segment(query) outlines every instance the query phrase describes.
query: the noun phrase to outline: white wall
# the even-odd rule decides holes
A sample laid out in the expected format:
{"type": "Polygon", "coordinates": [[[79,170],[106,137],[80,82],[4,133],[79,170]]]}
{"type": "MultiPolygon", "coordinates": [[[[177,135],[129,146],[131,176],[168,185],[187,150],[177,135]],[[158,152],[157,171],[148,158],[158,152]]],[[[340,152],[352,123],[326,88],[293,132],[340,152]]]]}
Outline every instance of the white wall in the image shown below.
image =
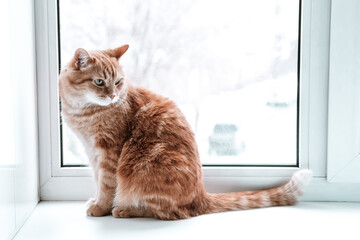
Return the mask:
{"type": "Polygon", "coordinates": [[[11,238],[21,226],[39,201],[38,190],[38,157],[36,99],[36,84],[34,36],[35,36],[33,20],[33,0],[6,0],[0,2],[0,32],[1,36],[0,41],[0,77],[0,115],[1,113],[0,122],[0,239],[11,238]]]}

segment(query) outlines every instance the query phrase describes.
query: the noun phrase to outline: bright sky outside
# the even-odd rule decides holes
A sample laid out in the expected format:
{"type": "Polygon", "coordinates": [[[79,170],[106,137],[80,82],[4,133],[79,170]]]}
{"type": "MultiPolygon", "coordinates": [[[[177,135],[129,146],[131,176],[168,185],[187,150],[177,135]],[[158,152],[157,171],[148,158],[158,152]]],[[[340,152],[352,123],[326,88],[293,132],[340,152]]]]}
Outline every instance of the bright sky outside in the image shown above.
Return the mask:
{"type": "MultiPolygon", "coordinates": [[[[284,0],[254,0],[250,1],[226,0],[178,0],[174,1],[160,0],[143,1],[139,0],[107,0],[103,1],[85,0],[72,1],[60,0],[61,60],[63,65],[69,61],[77,47],[88,49],[102,49],[116,47],[126,43],[130,44],[130,48],[121,61],[129,78],[136,83],[174,100],[183,111],[195,132],[203,164],[296,164],[297,110],[297,77],[299,2],[284,0]]],[[[63,140],[64,152],[64,164],[79,164],[87,162],[81,145],[73,134],[64,126],[63,140]]]]}

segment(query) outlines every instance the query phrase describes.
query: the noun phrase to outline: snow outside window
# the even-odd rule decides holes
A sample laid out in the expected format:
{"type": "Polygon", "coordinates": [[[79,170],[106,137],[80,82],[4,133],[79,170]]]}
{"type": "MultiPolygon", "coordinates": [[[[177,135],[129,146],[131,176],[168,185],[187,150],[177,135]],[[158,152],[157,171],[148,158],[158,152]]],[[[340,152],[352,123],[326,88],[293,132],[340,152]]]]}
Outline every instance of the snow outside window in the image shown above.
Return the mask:
{"type": "MultiPolygon", "coordinates": [[[[136,84],[146,87],[175,101],[185,115],[196,135],[201,160],[204,165],[266,165],[298,166],[298,153],[299,51],[300,5],[299,1],[278,0],[176,0],[172,1],[164,0],[106,0],[102,1],[90,0],[64,1],[59,0],[59,32],[60,42],[59,53],[61,65],[67,64],[77,48],[94,49],[102,49],[113,48],[126,43],[131,47],[121,60],[128,77],[136,84]]],[[[63,122],[62,129],[62,166],[87,166],[87,160],[80,142],[63,122]]]]}

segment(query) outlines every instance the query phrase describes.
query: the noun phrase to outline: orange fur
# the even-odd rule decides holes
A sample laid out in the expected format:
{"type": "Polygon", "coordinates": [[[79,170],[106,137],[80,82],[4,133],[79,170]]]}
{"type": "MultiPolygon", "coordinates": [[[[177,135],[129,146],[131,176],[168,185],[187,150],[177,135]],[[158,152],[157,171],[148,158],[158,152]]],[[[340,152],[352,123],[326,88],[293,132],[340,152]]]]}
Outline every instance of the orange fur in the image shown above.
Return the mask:
{"type": "Polygon", "coordinates": [[[95,198],[88,201],[87,215],[100,216],[112,213],[114,217],[153,217],[166,220],[183,219],[203,214],[234,210],[295,204],[310,173],[306,171],[300,171],[286,185],[266,190],[234,193],[212,194],[206,193],[202,180],[202,168],[193,133],[183,114],[172,101],[143,88],[132,85],[126,78],[118,60],[128,49],[128,44],[116,49],[88,52],[82,48],[76,51],[72,60],[61,72],[59,86],[62,103],[62,115],[67,123],[82,141],[89,157],[94,174],[97,189],[95,198]],[[97,86],[94,82],[96,78],[104,81],[104,86],[97,86]]]}

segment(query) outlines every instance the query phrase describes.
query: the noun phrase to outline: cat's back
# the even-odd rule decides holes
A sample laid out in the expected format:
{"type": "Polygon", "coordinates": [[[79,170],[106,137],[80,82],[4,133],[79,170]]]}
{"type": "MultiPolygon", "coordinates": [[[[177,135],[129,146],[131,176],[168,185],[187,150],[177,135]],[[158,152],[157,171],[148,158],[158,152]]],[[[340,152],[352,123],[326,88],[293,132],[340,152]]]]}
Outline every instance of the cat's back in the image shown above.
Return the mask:
{"type": "Polygon", "coordinates": [[[129,139],[125,142],[121,154],[118,169],[118,175],[121,188],[129,190],[136,184],[137,190],[131,190],[136,195],[143,196],[154,195],[159,196],[165,193],[175,198],[181,198],[181,194],[192,197],[200,190],[196,188],[201,180],[201,166],[194,135],[185,117],[173,101],[143,88],[136,88],[135,94],[131,95],[131,100],[134,111],[132,117],[130,127],[131,131],[129,139]],[[149,185],[158,187],[155,189],[147,187],[149,185]],[[145,178],[148,185],[142,184],[145,178]]]}
{"type": "Polygon", "coordinates": [[[182,138],[192,139],[194,135],[184,115],[173,101],[168,98],[162,96],[142,87],[136,87],[136,94],[133,95],[132,99],[134,107],[133,117],[131,120],[132,129],[134,135],[145,136],[153,138],[161,138],[163,139],[167,137],[176,136],[182,138]]]}

